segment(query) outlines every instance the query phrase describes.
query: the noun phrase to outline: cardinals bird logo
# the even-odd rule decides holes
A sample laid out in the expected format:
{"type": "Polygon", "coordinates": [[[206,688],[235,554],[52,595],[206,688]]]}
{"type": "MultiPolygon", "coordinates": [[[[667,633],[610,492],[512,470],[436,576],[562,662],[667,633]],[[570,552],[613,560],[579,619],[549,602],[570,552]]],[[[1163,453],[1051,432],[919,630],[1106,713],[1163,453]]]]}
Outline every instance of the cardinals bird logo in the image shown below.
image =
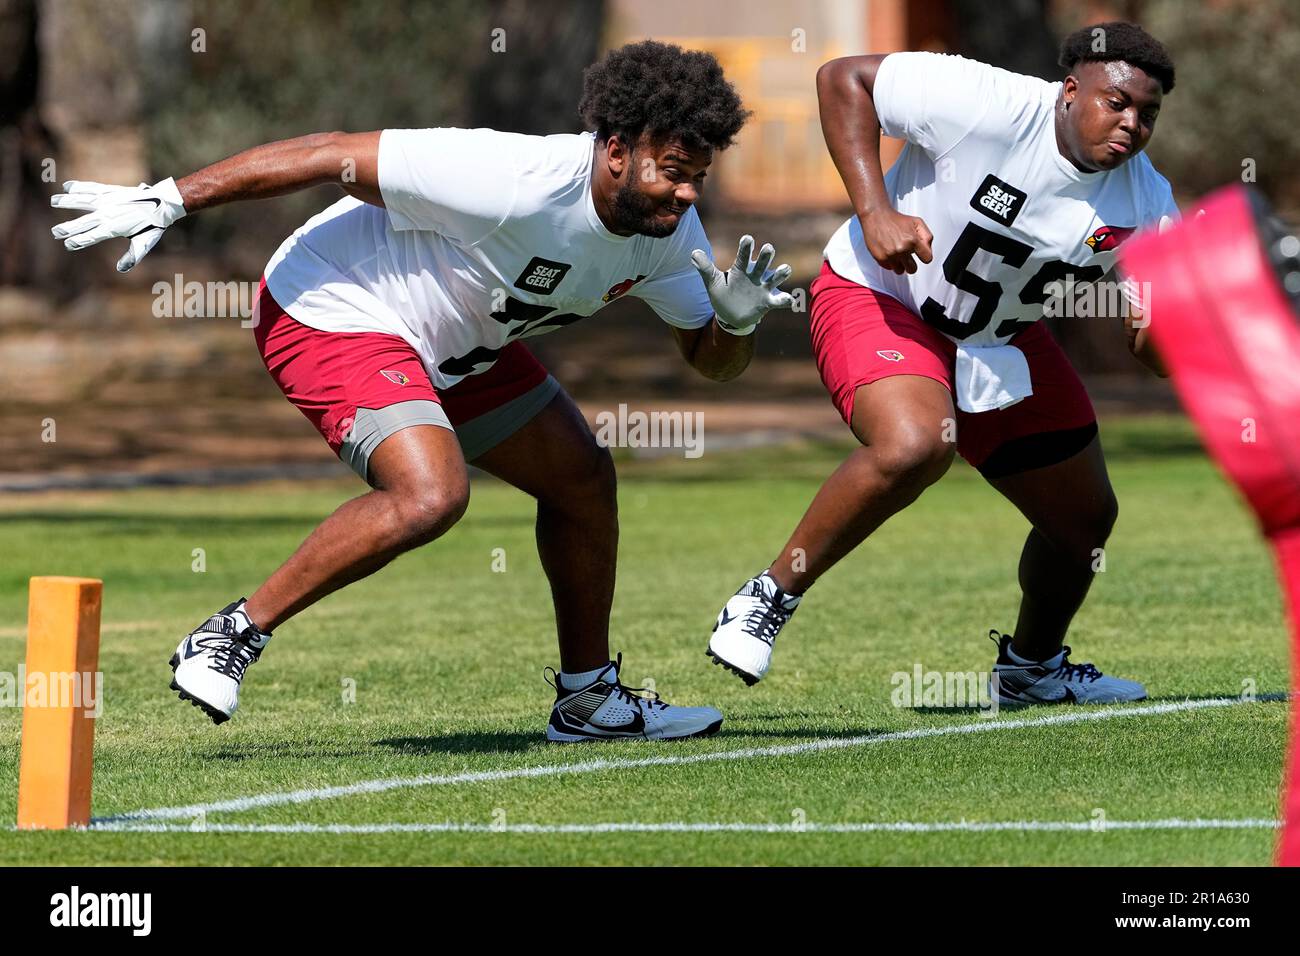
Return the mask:
{"type": "Polygon", "coordinates": [[[627,279],[623,280],[612,287],[606,292],[602,298],[603,302],[607,303],[623,295],[637,283],[644,279],[646,275],[642,274],[633,279],[627,279]]]}
{"type": "Polygon", "coordinates": [[[380,372],[386,379],[395,384],[401,386],[408,384],[410,380],[408,376],[402,372],[390,370],[381,370],[380,372]]]}
{"type": "Polygon", "coordinates": [[[889,361],[896,362],[904,360],[905,356],[900,352],[896,350],[878,350],[877,355],[889,361]]]}
{"type": "Polygon", "coordinates": [[[1135,232],[1136,227],[1120,227],[1102,226],[1084,241],[1092,250],[1094,254],[1114,250],[1124,241],[1135,232]]]}

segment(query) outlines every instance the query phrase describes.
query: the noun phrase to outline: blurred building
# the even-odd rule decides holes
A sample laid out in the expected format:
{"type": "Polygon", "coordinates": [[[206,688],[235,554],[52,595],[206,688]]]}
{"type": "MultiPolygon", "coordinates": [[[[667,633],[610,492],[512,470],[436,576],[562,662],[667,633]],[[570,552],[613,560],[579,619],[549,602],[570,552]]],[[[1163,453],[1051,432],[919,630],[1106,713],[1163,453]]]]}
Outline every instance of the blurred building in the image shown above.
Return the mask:
{"type": "MultiPolygon", "coordinates": [[[[944,51],[953,49],[955,17],[947,0],[814,0],[746,5],[743,15],[725,5],[703,5],[693,0],[660,0],[652,4],[631,0],[610,0],[606,42],[609,47],[642,38],[652,38],[714,53],[754,116],[738,138],[737,147],[718,158],[717,197],[730,209],[741,211],[842,209],[846,204],[843,187],[823,143],[815,92],[815,75],[821,64],[834,57],[914,49],[944,51]]],[[[888,140],[882,158],[891,163],[902,144],[888,140]]]]}
{"type": "MultiPolygon", "coordinates": [[[[698,3],[694,0],[607,0],[606,47],[648,37],[714,53],[755,115],[738,139],[737,147],[718,158],[714,198],[731,210],[749,213],[782,210],[791,213],[847,209],[847,199],[822,139],[815,92],[815,73],[822,63],[839,56],[912,50],[959,53],[1019,72],[1057,80],[1056,53],[1060,34],[1089,22],[1138,18],[1133,3],[1122,0],[1003,0],[995,5],[982,0],[779,0],[743,6],[698,3]]],[[[902,143],[885,138],[881,153],[887,167],[897,155],[902,143]]]]}

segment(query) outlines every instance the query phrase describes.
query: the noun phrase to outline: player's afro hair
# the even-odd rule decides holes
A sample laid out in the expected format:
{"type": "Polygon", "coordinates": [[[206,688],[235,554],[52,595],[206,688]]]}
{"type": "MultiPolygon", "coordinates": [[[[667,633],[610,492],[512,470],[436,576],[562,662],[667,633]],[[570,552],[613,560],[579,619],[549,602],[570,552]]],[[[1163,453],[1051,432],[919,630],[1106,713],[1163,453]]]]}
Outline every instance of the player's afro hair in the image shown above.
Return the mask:
{"type": "Polygon", "coordinates": [[[1138,25],[1122,21],[1109,21],[1081,28],[1065,38],[1060,49],[1059,65],[1071,72],[1079,62],[1100,62],[1123,61],[1139,68],[1160,82],[1164,95],[1174,89],[1175,73],[1174,63],[1163,45],[1138,25]]]}
{"type": "Polygon", "coordinates": [[[713,55],[647,39],[611,51],[584,71],[584,91],[577,112],[602,141],[616,134],[632,145],[646,132],[655,143],[678,137],[688,149],[724,149],[731,145],[750,114],[743,108],[739,97],[713,55]]]}

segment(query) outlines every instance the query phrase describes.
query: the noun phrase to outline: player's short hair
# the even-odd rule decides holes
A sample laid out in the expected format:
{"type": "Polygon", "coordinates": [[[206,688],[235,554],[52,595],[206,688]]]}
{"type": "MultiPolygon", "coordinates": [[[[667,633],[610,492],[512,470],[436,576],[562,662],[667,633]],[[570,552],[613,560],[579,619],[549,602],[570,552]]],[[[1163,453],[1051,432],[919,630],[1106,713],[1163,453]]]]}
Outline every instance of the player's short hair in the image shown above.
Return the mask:
{"type": "Polygon", "coordinates": [[[750,116],[713,54],[646,39],[611,51],[584,71],[584,87],[578,110],[583,119],[602,141],[616,134],[633,145],[647,132],[655,143],[678,137],[688,149],[726,149],[750,116]]]}
{"type": "Polygon", "coordinates": [[[1164,95],[1174,89],[1175,69],[1172,59],[1163,45],[1138,25],[1123,21],[1109,21],[1084,27],[1066,37],[1060,47],[1059,65],[1070,72],[1081,62],[1100,62],[1123,61],[1139,68],[1160,82],[1164,95]]]}

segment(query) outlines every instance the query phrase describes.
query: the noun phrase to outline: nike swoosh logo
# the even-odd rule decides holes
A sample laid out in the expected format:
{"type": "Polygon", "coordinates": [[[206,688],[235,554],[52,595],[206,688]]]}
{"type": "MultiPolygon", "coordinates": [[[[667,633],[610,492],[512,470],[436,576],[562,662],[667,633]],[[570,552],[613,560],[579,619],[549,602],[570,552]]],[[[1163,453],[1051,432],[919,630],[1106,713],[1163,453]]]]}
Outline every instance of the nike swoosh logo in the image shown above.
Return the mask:
{"type": "Polygon", "coordinates": [[[610,726],[583,720],[569,715],[557,706],[553,712],[557,715],[565,730],[595,738],[604,738],[610,736],[644,736],[645,724],[644,717],[638,713],[628,724],[617,726],[610,726]],[[592,731],[604,731],[599,733],[592,731]]]}
{"type": "Polygon", "coordinates": [[[182,652],[184,659],[189,659],[198,656],[202,653],[202,650],[191,651],[190,649],[193,645],[193,638],[187,638],[187,640],[182,650],[182,652]]]}
{"type": "Polygon", "coordinates": [[[1078,701],[1077,697],[1075,694],[1070,688],[1066,687],[1060,699],[1060,702],[1077,703],[1078,701]]]}
{"type": "Polygon", "coordinates": [[[598,729],[621,734],[626,734],[643,735],[645,728],[645,721],[643,716],[638,712],[629,723],[623,725],[613,726],[604,725],[589,721],[590,726],[598,729]]]}
{"type": "Polygon", "coordinates": [[[719,622],[719,626],[723,626],[735,620],[735,616],[729,615],[726,609],[724,607],[719,622]]]}

